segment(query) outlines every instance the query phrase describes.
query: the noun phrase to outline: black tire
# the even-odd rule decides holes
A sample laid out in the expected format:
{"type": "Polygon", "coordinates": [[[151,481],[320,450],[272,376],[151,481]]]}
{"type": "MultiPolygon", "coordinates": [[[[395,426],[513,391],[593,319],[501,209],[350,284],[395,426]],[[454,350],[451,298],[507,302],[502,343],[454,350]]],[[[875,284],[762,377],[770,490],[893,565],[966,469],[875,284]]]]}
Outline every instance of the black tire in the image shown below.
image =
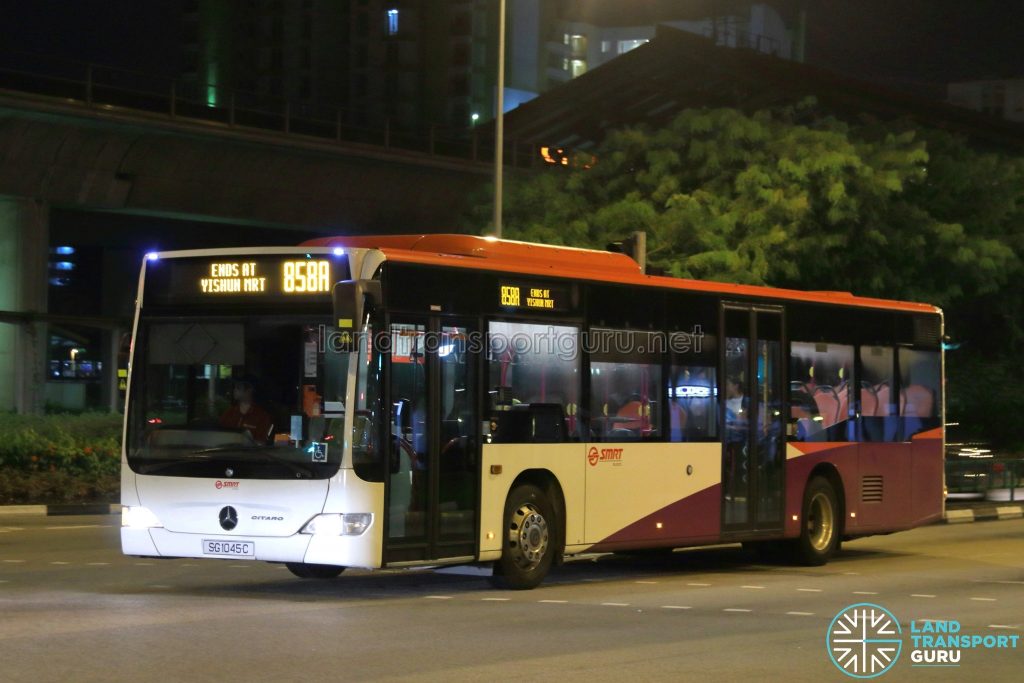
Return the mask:
{"type": "Polygon", "coordinates": [[[296,563],[286,563],[286,567],[297,577],[307,579],[331,579],[340,575],[346,568],[342,566],[296,563]]]}
{"type": "Polygon", "coordinates": [[[823,477],[815,477],[809,481],[804,493],[802,509],[802,521],[800,537],[793,541],[792,555],[795,562],[808,566],[822,566],[838,551],[841,535],[842,513],[835,490],[829,480],[823,477]]]}
{"type": "Polygon", "coordinates": [[[550,570],[556,550],[558,534],[555,525],[553,506],[541,489],[531,484],[523,484],[512,490],[507,498],[504,515],[504,534],[502,556],[495,564],[492,582],[497,587],[517,590],[532,589],[539,585],[550,570]]]}

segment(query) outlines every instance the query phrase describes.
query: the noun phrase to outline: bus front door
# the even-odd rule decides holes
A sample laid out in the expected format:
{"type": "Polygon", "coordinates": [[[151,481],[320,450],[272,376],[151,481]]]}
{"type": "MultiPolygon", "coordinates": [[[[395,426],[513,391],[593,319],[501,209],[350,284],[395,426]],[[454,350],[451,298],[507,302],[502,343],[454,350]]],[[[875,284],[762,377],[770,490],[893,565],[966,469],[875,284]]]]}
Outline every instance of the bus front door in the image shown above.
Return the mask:
{"type": "Polygon", "coordinates": [[[724,304],[722,310],[723,340],[721,359],[724,381],[720,388],[720,413],[723,425],[722,490],[722,528],[725,535],[746,535],[752,532],[777,532],[783,527],[785,446],[784,440],[782,343],[782,310],[776,307],[724,304]]]}
{"type": "Polygon", "coordinates": [[[430,560],[470,558],[475,554],[478,444],[476,360],[468,343],[473,326],[435,318],[393,320],[390,326],[389,401],[391,408],[390,470],[387,489],[388,508],[385,562],[392,565],[430,560]]]}

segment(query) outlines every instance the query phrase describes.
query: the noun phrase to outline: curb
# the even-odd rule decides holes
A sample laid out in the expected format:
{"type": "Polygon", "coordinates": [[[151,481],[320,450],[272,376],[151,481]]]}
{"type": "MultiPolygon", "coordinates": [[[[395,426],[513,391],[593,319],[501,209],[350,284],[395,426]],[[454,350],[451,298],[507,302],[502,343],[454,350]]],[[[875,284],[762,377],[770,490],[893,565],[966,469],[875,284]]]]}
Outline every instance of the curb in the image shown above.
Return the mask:
{"type": "Polygon", "coordinates": [[[965,523],[982,521],[1015,519],[1024,518],[1024,505],[1010,505],[1006,506],[998,506],[976,510],[972,509],[966,509],[946,510],[943,521],[948,524],[965,523]]]}
{"type": "Polygon", "coordinates": [[[113,514],[121,514],[121,504],[58,504],[56,505],[22,505],[0,506],[0,515],[51,516],[94,515],[113,514]]]}

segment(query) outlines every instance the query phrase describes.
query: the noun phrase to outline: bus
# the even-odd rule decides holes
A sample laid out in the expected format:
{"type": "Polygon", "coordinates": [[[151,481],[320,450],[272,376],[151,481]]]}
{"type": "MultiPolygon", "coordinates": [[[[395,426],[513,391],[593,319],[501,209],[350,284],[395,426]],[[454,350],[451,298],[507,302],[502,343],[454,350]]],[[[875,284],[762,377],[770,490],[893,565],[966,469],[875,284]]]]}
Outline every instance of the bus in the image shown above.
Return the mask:
{"type": "Polygon", "coordinates": [[[904,530],[941,519],[944,502],[942,311],[932,305],[857,297],[849,293],[798,291],[647,275],[625,254],[457,235],[323,237],[294,248],[183,251],[147,254],[140,275],[123,443],[122,552],[145,557],[245,559],[284,563],[299,578],[335,578],[345,569],[490,564],[495,584],[518,590],[538,586],[552,567],[575,555],[733,543],[809,565],[822,565],[849,539],[904,530]]]}

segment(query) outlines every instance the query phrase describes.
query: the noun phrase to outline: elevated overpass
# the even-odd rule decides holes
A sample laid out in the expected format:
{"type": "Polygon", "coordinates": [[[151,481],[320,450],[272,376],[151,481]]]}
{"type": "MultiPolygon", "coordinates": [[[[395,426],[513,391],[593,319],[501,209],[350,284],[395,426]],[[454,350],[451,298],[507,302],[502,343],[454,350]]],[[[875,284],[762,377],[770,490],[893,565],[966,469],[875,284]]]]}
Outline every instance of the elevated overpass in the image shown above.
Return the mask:
{"type": "MultiPolygon", "coordinates": [[[[155,246],[216,246],[265,241],[270,233],[279,242],[295,242],[319,234],[418,232],[457,229],[468,198],[486,187],[492,174],[493,142],[477,137],[476,131],[403,130],[386,121],[368,123],[345,111],[249,103],[241,93],[194,93],[175,82],[141,78],[138,74],[84,65],[81,70],[41,73],[0,65],[0,410],[41,411],[45,398],[48,304],[48,267],[55,228],[66,238],[99,240],[107,249],[143,237],[155,246]],[[188,236],[175,225],[192,225],[188,236]]],[[[137,267],[137,255],[114,272],[119,300],[82,318],[82,325],[103,328],[107,373],[115,364],[118,327],[134,296],[130,272],[137,267]]],[[[529,149],[510,145],[505,158],[521,168],[536,159],[529,149]]],[[[104,388],[104,405],[116,405],[116,378],[104,388]]],[[[104,259],[103,278],[118,263],[118,259],[104,259]]]]}

